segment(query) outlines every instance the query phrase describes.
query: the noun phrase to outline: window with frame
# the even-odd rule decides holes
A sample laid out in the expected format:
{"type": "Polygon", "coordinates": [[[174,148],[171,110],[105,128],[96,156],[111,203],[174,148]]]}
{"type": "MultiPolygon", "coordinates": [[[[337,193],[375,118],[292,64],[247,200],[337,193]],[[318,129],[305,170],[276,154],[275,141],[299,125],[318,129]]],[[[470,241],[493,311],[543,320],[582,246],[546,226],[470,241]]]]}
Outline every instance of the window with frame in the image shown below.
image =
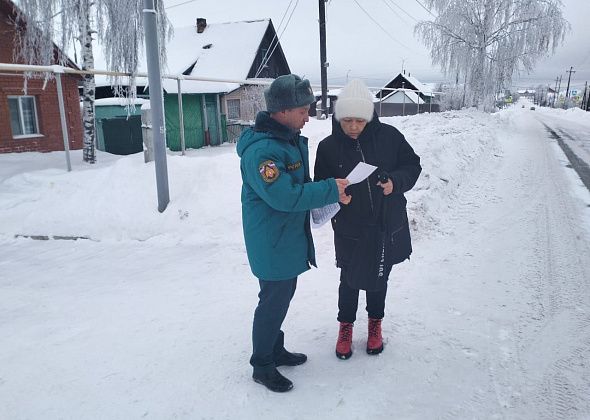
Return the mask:
{"type": "Polygon", "coordinates": [[[39,130],[38,119],[35,96],[25,95],[27,96],[8,96],[8,101],[12,133],[14,138],[33,136],[40,134],[39,130]]]}
{"type": "Polygon", "coordinates": [[[238,99],[228,99],[227,101],[227,105],[228,119],[240,119],[241,114],[240,111],[240,100],[238,99]]]}

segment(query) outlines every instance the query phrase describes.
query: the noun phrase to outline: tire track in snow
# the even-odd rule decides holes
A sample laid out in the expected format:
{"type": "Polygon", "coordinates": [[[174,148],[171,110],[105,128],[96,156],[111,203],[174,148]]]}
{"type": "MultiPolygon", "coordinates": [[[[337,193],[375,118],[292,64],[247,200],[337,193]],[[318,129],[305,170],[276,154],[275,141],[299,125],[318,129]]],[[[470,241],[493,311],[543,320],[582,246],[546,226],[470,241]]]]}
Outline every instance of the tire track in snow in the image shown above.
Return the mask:
{"type": "MultiPolygon", "coordinates": [[[[449,208],[448,226],[442,230],[453,236],[452,229],[461,227],[465,244],[453,246],[453,258],[465,258],[471,268],[466,275],[477,273],[477,266],[488,264],[491,271],[495,265],[482,258],[480,247],[502,267],[507,267],[510,278],[502,278],[502,270],[498,270],[498,293],[505,286],[505,302],[501,305],[517,316],[511,326],[501,315],[490,314],[492,320],[487,326],[490,335],[498,340],[479,356],[488,367],[489,383],[464,396],[458,405],[444,413],[443,418],[477,417],[483,407],[491,408],[490,398],[494,397],[496,409],[487,412],[489,418],[512,416],[520,418],[561,419],[590,415],[590,406],[582,398],[590,387],[588,365],[590,334],[589,272],[584,261],[590,261],[588,246],[576,232],[577,217],[567,180],[552,145],[546,139],[531,135],[530,130],[543,131],[537,124],[526,124],[521,134],[518,129],[506,130],[502,153],[492,157],[474,170],[474,179],[459,188],[449,208]],[[476,244],[477,238],[486,238],[486,244],[476,244]],[[487,403],[481,403],[482,391],[487,403]]],[[[460,341],[446,340],[447,344],[459,351],[462,345],[460,341]]]]}
{"type": "Polygon", "coordinates": [[[519,352],[524,355],[532,378],[535,367],[542,372],[541,382],[537,384],[533,395],[539,409],[539,418],[554,419],[567,419],[590,413],[590,408],[580,396],[586,394],[590,384],[579,360],[590,353],[590,321],[587,314],[590,307],[587,296],[590,289],[588,270],[584,261],[590,260],[588,244],[581,240],[578,232],[576,212],[571,200],[568,183],[553,145],[549,145],[542,154],[536,156],[538,165],[538,178],[543,180],[541,200],[538,205],[538,210],[535,255],[540,264],[539,276],[531,279],[530,283],[535,292],[536,305],[532,305],[534,323],[523,320],[524,328],[529,330],[521,342],[519,352]],[[550,358],[550,360],[537,360],[540,358],[550,358]]]}
{"type": "Polygon", "coordinates": [[[590,190],[590,168],[589,164],[579,157],[576,154],[569,145],[564,142],[563,137],[575,142],[577,140],[562,128],[553,129],[548,125],[544,123],[545,128],[558,143],[574,169],[588,190],[590,190]]]}

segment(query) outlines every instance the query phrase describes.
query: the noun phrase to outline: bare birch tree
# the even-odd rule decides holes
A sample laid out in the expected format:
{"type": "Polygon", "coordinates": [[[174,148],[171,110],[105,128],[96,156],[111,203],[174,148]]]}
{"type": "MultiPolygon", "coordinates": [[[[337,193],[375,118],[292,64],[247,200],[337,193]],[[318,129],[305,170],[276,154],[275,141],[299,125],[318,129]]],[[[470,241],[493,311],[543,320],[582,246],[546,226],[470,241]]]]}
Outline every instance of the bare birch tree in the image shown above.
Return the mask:
{"type": "MultiPolygon", "coordinates": [[[[18,46],[16,50],[17,58],[29,64],[49,65],[55,63],[64,64],[66,57],[62,55],[55,58],[54,41],[63,53],[75,42],[80,44],[82,70],[94,69],[93,43],[98,39],[104,51],[109,70],[134,74],[137,72],[139,52],[144,40],[142,13],[143,9],[142,0],[123,1],[119,0],[19,0],[19,11],[16,24],[28,29],[19,32],[18,46]]],[[[95,121],[94,117],[95,83],[94,74],[84,75],[83,90],[83,122],[84,128],[83,151],[84,161],[91,163],[96,162],[95,143],[95,121]]],[[[155,1],[157,6],[161,59],[165,60],[165,46],[172,30],[161,1],[155,1]]],[[[135,82],[132,76],[130,94],[135,96],[135,82]]],[[[114,78],[114,84],[120,88],[122,78],[114,78]]]]}
{"type": "Polygon", "coordinates": [[[415,30],[429,49],[433,64],[440,65],[445,74],[456,76],[458,80],[465,80],[465,105],[490,110],[494,108],[495,94],[509,86],[515,73],[521,71],[532,72],[538,59],[551,53],[560,45],[570,27],[569,23],[563,17],[561,0],[425,0],[426,6],[438,14],[433,21],[422,21],[416,25],[415,30]]]}

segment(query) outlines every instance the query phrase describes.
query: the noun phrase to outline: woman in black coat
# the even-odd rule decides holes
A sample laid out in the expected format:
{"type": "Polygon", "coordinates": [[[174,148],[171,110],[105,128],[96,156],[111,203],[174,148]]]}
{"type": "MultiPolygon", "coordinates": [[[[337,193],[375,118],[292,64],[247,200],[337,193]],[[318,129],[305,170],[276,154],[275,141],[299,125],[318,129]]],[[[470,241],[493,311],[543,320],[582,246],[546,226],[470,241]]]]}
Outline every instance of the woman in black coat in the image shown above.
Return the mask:
{"type": "Polygon", "coordinates": [[[360,161],[376,166],[377,170],[364,181],[347,187],[346,191],[352,198],[348,205],[341,204],[341,209],[332,219],[337,266],[341,269],[338,306],[338,319],[340,326],[336,350],[337,358],[348,359],[352,354],[352,331],[357,312],[359,290],[366,290],[367,311],[369,319],[367,353],[378,354],[383,350],[381,323],[384,313],[388,277],[393,265],[408,259],[412,251],[410,234],[404,194],[414,186],[421,171],[420,158],[396,128],[380,122],[375,112],[371,94],[362,81],[353,79],[342,89],[335,106],[335,112],[332,122],[332,134],[320,142],[316,156],[314,175],[316,181],[329,178],[345,178],[360,161]]]}

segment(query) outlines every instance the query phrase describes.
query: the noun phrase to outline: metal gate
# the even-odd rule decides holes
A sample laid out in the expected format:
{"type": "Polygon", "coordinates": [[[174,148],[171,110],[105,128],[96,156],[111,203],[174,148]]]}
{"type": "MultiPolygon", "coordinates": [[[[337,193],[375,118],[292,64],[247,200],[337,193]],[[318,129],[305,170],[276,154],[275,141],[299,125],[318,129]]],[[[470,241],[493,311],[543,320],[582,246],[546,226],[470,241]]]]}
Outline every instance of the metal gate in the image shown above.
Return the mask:
{"type": "Polygon", "coordinates": [[[102,120],[102,126],[104,138],[105,151],[113,154],[122,155],[127,155],[143,151],[143,143],[141,125],[141,115],[134,115],[136,116],[110,118],[102,120]]]}

